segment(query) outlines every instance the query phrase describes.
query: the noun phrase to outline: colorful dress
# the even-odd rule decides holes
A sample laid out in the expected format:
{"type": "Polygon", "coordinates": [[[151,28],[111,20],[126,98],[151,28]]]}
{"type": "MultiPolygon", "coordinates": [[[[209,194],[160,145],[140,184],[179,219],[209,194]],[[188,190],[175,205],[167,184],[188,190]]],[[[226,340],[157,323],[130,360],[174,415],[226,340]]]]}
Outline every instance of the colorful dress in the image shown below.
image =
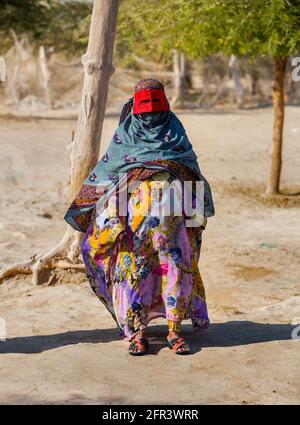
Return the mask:
{"type": "MultiPolygon", "coordinates": [[[[130,100],[123,108],[119,125],[105,154],[84,182],[77,196],[70,206],[65,216],[66,221],[75,229],[85,233],[82,245],[82,254],[90,284],[94,292],[104,304],[115,320],[123,335],[129,340],[137,333],[146,327],[153,318],[164,317],[173,321],[179,321],[190,318],[195,329],[207,326],[209,322],[204,289],[198,267],[203,230],[206,224],[207,218],[214,215],[214,207],[209,184],[201,174],[196,155],[183,127],[177,116],[170,111],[159,114],[158,119],[153,115],[150,120],[131,113],[132,104],[130,100]],[[172,193],[172,208],[168,214],[164,214],[165,198],[160,193],[154,200],[156,214],[148,214],[147,210],[152,202],[152,189],[156,184],[165,185],[175,182],[204,182],[204,187],[201,218],[197,227],[188,227],[186,211],[176,211],[174,206],[183,192],[177,185],[172,193]],[[125,198],[126,215],[117,213],[113,200],[121,194],[124,177],[129,184],[135,184],[134,189],[125,198]]],[[[193,188],[192,203],[200,197],[193,188]]]]}
{"type": "MultiPolygon", "coordinates": [[[[176,216],[172,213],[168,216],[150,216],[146,214],[150,204],[150,197],[156,182],[164,182],[171,183],[174,178],[166,171],[156,172],[149,178],[141,182],[128,197],[128,217],[118,217],[109,201],[107,207],[99,214],[95,213],[82,242],[82,254],[90,284],[95,293],[112,315],[124,335],[129,341],[138,332],[146,327],[153,318],[164,317],[173,321],[179,321],[190,318],[195,328],[207,326],[209,322],[205,298],[205,293],[198,267],[203,227],[186,227],[184,216],[176,216]]],[[[158,209],[163,201],[161,194],[157,201],[158,209]]]]}

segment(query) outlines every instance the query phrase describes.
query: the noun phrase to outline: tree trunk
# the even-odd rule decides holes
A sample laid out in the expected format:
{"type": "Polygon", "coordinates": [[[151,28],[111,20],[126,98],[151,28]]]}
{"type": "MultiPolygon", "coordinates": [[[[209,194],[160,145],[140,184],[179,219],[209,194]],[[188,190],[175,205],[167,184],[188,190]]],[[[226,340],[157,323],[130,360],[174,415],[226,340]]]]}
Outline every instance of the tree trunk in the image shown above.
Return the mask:
{"type": "Polygon", "coordinates": [[[174,86],[174,91],[173,96],[171,102],[171,106],[183,107],[186,85],[185,81],[186,77],[185,54],[184,53],[180,53],[175,49],[173,57],[173,64],[174,86]]]}
{"type": "Polygon", "coordinates": [[[95,0],[93,8],[87,53],[82,58],[85,72],[82,96],[77,124],[73,149],[71,169],[71,186],[70,195],[72,200],[75,197],[83,181],[87,176],[93,167],[97,164],[100,148],[100,141],[105,110],[108,90],[109,79],[115,69],[112,64],[114,39],[116,29],[119,0],[95,0]]]}
{"type": "Polygon", "coordinates": [[[254,96],[258,94],[258,80],[259,80],[258,76],[258,72],[254,69],[253,68],[250,72],[251,82],[251,95],[254,96]]]}
{"type": "Polygon", "coordinates": [[[266,193],[272,195],[279,193],[280,178],[282,159],[282,143],[283,137],[284,115],[284,88],[285,70],[287,62],[286,58],[274,58],[273,65],[273,80],[272,91],[274,111],[273,132],[273,141],[270,170],[266,193]]]}
{"type": "Polygon", "coordinates": [[[48,65],[48,62],[46,54],[45,48],[43,45],[39,47],[39,65],[41,76],[41,83],[44,90],[46,103],[48,108],[52,110],[52,105],[50,88],[49,87],[50,73],[48,65]]]}
{"type": "Polygon", "coordinates": [[[243,104],[244,93],[244,89],[240,79],[240,72],[238,64],[238,59],[235,55],[231,55],[229,62],[229,66],[233,80],[235,89],[236,97],[236,102],[238,107],[241,108],[243,104]]]}
{"type": "Polygon", "coordinates": [[[220,83],[215,94],[207,106],[209,108],[213,108],[221,97],[222,96],[225,89],[228,84],[229,77],[227,76],[225,76],[220,83]]]}
{"type": "MultiPolygon", "coordinates": [[[[114,70],[112,62],[113,58],[114,37],[116,30],[119,0],[95,0],[93,8],[87,53],[82,57],[82,61],[84,68],[84,81],[81,101],[75,134],[75,138],[71,148],[70,195],[71,202],[77,194],[83,182],[93,168],[97,165],[100,149],[100,142],[108,92],[109,80],[114,70]]],[[[80,249],[82,234],[70,229],[69,229],[74,235],[73,240],[69,247],[67,257],[70,261],[74,262],[80,253],[80,249]]]]}
{"type": "Polygon", "coordinates": [[[15,107],[19,107],[20,103],[19,88],[20,66],[21,68],[22,58],[23,40],[19,40],[14,30],[10,30],[10,34],[14,40],[14,55],[12,69],[9,77],[7,83],[7,90],[12,101],[15,107]]]}

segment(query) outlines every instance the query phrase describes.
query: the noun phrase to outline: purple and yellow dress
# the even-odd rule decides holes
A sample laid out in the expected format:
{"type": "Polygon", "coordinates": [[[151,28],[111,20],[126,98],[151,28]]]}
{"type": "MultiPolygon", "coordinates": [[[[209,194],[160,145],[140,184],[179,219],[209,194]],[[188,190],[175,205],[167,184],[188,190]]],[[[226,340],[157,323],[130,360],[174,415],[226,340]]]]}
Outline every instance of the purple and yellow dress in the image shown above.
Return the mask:
{"type": "MultiPolygon", "coordinates": [[[[206,327],[209,322],[204,288],[198,266],[203,232],[206,224],[206,217],[215,214],[209,185],[197,168],[185,165],[196,161],[194,152],[190,150],[182,125],[174,114],[175,124],[169,121],[166,127],[157,129],[157,125],[154,142],[159,138],[161,144],[168,143],[176,130],[175,144],[145,153],[136,138],[150,144],[152,139],[141,138],[145,123],[141,120],[138,131],[131,133],[133,122],[136,118],[129,113],[120,125],[114,136],[109,149],[95,169],[90,174],[65,216],[66,220],[77,230],[85,232],[82,244],[82,255],[90,285],[94,292],[111,314],[126,339],[130,340],[152,320],[161,317],[174,321],[191,320],[194,328],[206,327]],[[156,184],[161,189],[165,186],[169,187],[175,180],[180,182],[205,180],[203,219],[200,226],[188,227],[186,223],[187,218],[184,211],[180,214],[171,209],[169,214],[162,215],[164,198],[160,190],[152,192],[156,184]],[[126,196],[126,215],[119,215],[115,207],[115,202],[120,192],[120,179],[110,178],[110,185],[105,187],[103,175],[108,175],[120,168],[129,185],[133,183],[133,188],[126,196]],[[117,151],[125,166],[108,165],[110,157],[116,159],[117,151]],[[151,202],[155,203],[157,213],[148,215],[151,202]],[[128,151],[135,160],[128,163],[128,151]],[[182,153],[187,152],[190,158],[176,154],[182,153]],[[126,145],[124,151],[120,152],[121,145],[126,145]],[[112,196],[111,186],[115,190],[112,196]]],[[[172,198],[182,197],[182,192],[179,188],[172,191],[172,198]]],[[[149,129],[149,123],[147,123],[145,135],[149,129]]]]}

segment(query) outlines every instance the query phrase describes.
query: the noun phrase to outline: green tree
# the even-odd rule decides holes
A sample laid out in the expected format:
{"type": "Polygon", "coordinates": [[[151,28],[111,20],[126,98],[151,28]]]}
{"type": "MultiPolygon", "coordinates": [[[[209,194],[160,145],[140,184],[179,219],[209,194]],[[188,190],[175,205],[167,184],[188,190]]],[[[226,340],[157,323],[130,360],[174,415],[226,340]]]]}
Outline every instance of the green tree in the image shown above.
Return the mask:
{"type": "Polygon", "coordinates": [[[19,36],[29,33],[32,39],[37,40],[42,37],[49,21],[48,14],[50,7],[50,2],[46,1],[29,0],[25,2],[21,0],[0,0],[0,23],[1,53],[5,53],[14,43],[13,37],[11,37],[10,32],[12,30],[19,36]]]}
{"type": "Polygon", "coordinates": [[[148,57],[153,55],[157,58],[175,48],[194,58],[199,58],[220,52],[227,55],[247,56],[251,58],[268,56],[272,58],[273,64],[273,103],[274,107],[273,144],[271,163],[266,193],[271,194],[278,194],[279,190],[282,156],[282,147],[284,116],[284,85],[285,71],[288,58],[300,49],[300,0],[233,0],[129,0],[121,7],[119,31],[117,39],[122,38],[122,42],[128,50],[135,50],[148,57]]]}
{"type": "Polygon", "coordinates": [[[86,33],[89,27],[85,23],[86,17],[91,13],[92,7],[92,3],[83,0],[79,1],[63,0],[28,0],[25,2],[21,0],[0,0],[0,36],[1,42],[0,49],[0,53],[6,53],[14,44],[13,57],[9,81],[7,85],[7,90],[14,104],[18,106],[20,102],[19,92],[20,82],[20,68],[22,60],[23,46],[28,42],[34,53],[39,59],[39,68],[41,72],[41,84],[44,90],[46,103],[50,109],[52,107],[51,92],[49,85],[50,75],[48,64],[48,60],[51,54],[55,52],[61,51],[70,56],[74,56],[84,52],[85,48],[81,43],[81,35],[86,33]]]}
{"type": "MultiPolygon", "coordinates": [[[[267,56],[271,57],[273,62],[273,81],[272,90],[274,111],[272,155],[269,175],[266,192],[273,195],[279,193],[282,158],[282,150],[284,115],[284,84],[287,61],[300,48],[300,0],[266,0],[262,2],[258,0],[249,0],[235,1],[231,0],[219,1],[192,2],[194,6],[201,3],[201,22],[195,23],[193,36],[192,50],[197,52],[197,46],[196,37],[200,38],[204,33],[204,42],[209,44],[212,51],[220,51],[226,54],[247,55],[248,57],[267,56]]],[[[199,53],[203,52],[200,45],[199,53]]]]}
{"type": "Polygon", "coordinates": [[[47,48],[51,47],[58,51],[63,51],[71,55],[76,54],[80,51],[84,52],[85,46],[81,42],[81,37],[87,33],[89,28],[89,24],[85,24],[86,17],[90,15],[92,8],[92,3],[85,1],[32,0],[0,0],[0,38],[1,40],[0,53],[4,53],[14,44],[14,40],[10,33],[13,30],[18,37],[26,36],[31,44],[36,47],[43,45],[47,48]]]}

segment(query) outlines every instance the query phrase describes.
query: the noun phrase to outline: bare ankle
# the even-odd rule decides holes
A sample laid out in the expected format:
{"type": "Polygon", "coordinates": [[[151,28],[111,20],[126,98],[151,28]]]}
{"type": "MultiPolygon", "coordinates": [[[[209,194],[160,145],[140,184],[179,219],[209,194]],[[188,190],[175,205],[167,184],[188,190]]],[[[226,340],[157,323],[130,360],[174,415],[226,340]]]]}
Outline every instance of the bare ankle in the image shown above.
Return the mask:
{"type": "Polygon", "coordinates": [[[174,338],[179,336],[179,332],[169,330],[168,337],[169,338],[174,338]]]}
{"type": "Polygon", "coordinates": [[[168,329],[169,331],[168,338],[173,338],[178,337],[178,335],[180,331],[181,326],[181,322],[179,321],[174,321],[168,320],[168,329]]]}

